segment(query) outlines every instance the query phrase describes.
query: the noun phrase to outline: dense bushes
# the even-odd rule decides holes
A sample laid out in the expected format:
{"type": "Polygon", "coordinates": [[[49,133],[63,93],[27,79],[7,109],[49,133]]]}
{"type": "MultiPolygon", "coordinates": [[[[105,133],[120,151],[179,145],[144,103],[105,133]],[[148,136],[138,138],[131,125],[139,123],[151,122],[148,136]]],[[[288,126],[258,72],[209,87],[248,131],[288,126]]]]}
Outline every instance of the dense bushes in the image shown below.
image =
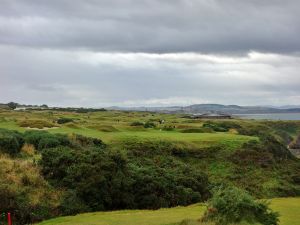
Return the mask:
{"type": "Polygon", "coordinates": [[[0,153],[6,153],[11,155],[15,155],[20,152],[21,149],[24,143],[24,138],[23,140],[22,134],[16,131],[12,131],[4,129],[0,129],[0,153]]]}
{"type": "Polygon", "coordinates": [[[178,205],[185,205],[204,200],[208,198],[208,179],[206,175],[198,171],[193,170],[184,164],[176,162],[171,162],[162,157],[161,161],[165,161],[162,166],[155,164],[153,160],[148,159],[146,164],[140,164],[140,162],[132,159],[128,159],[124,153],[117,151],[111,151],[99,147],[91,146],[80,150],[75,148],[61,147],[51,149],[47,149],[42,152],[41,166],[44,175],[54,186],[67,188],[71,194],[64,198],[63,204],[65,212],[76,212],[81,209],[96,210],[106,210],[128,208],[144,208],[155,209],[161,207],[168,207],[178,205]],[[69,204],[76,205],[76,209],[65,207],[69,204]]]}
{"type": "Polygon", "coordinates": [[[256,197],[260,198],[280,196],[297,196],[300,192],[300,186],[297,182],[300,172],[299,160],[294,157],[283,143],[279,142],[273,135],[263,135],[258,142],[258,140],[252,140],[242,146],[242,148],[234,152],[227,157],[228,161],[233,163],[233,170],[228,178],[237,186],[245,189],[256,197]]]}
{"type": "Polygon", "coordinates": [[[205,128],[209,128],[213,130],[213,131],[220,132],[225,132],[229,131],[229,128],[226,126],[222,126],[222,125],[217,123],[207,122],[208,123],[204,123],[203,126],[205,128]]]}
{"type": "Polygon", "coordinates": [[[278,217],[279,217],[278,213],[274,212],[269,208],[267,203],[263,201],[255,201],[253,197],[246,192],[240,189],[233,187],[227,187],[216,190],[212,198],[210,199],[208,209],[203,219],[205,221],[214,221],[218,225],[225,225],[229,224],[238,223],[245,221],[251,223],[259,223],[265,225],[277,225],[279,221],[278,217]]]}
{"type": "Polygon", "coordinates": [[[26,143],[31,144],[36,148],[34,149],[40,150],[40,151],[45,148],[49,148],[56,147],[60,145],[61,145],[65,146],[70,144],[70,141],[66,135],[58,134],[51,134],[45,131],[26,131],[23,136],[26,142],[26,143]]]}
{"type": "Polygon", "coordinates": [[[154,122],[149,120],[150,121],[145,122],[135,121],[130,124],[130,126],[143,126],[145,128],[155,128],[156,126],[154,122]]]}

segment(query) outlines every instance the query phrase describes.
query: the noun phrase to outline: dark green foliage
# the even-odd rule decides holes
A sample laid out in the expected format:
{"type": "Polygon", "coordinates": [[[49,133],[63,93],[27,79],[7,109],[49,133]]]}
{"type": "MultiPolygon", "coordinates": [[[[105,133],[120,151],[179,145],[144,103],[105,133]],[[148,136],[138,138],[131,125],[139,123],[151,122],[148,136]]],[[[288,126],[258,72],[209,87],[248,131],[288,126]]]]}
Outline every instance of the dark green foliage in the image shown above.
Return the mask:
{"type": "Polygon", "coordinates": [[[40,151],[47,148],[53,148],[59,146],[61,143],[60,142],[57,138],[53,137],[43,137],[45,138],[41,138],[38,145],[38,150],[40,150],[40,151]]]}
{"type": "Polygon", "coordinates": [[[10,102],[6,104],[8,105],[7,106],[11,109],[16,109],[19,104],[14,102],[10,102]]]}
{"type": "Polygon", "coordinates": [[[76,145],[78,147],[89,147],[94,146],[98,147],[103,148],[106,146],[103,142],[102,140],[95,138],[88,137],[76,134],[77,135],[73,135],[71,139],[72,145],[76,145]]]}
{"type": "Polygon", "coordinates": [[[264,124],[278,131],[284,131],[290,134],[294,134],[298,132],[296,131],[299,131],[299,121],[265,121],[264,124]]]}
{"type": "Polygon", "coordinates": [[[131,123],[130,126],[144,126],[144,122],[136,121],[135,121],[131,123]]]}
{"type": "Polygon", "coordinates": [[[208,123],[204,123],[203,126],[205,128],[209,128],[213,130],[213,131],[220,132],[225,132],[229,131],[229,128],[226,126],[222,126],[222,124],[213,123],[211,122],[206,122],[208,123]]]}
{"type": "Polygon", "coordinates": [[[287,132],[286,131],[278,130],[277,132],[276,130],[274,134],[279,138],[277,139],[286,145],[288,145],[293,141],[293,137],[287,132]]]}
{"type": "Polygon", "coordinates": [[[293,159],[295,158],[292,154],[287,148],[286,144],[283,143],[276,139],[273,135],[267,134],[260,137],[261,141],[262,148],[268,152],[272,153],[275,159],[280,160],[289,159],[293,159]]]}
{"type": "Polygon", "coordinates": [[[209,195],[208,186],[208,180],[206,175],[198,171],[196,171],[184,164],[174,161],[161,158],[159,166],[148,160],[147,165],[143,166],[135,165],[131,164],[130,169],[131,178],[133,182],[131,189],[134,200],[134,208],[140,208],[157,209],[163,207],[169,207],[179,205],[186,205],[197,202],[202,201],[207,199],[209,195]]]}
{"type": "Polygon", "coordinates": [[[0,129],[0,152],[6,153],[11,155],[15,155],[20,152],[21,149],[24,143],[24,138],[23,140],[22,134],[16,131],[12,131],[4,129],[0,129]]]}
{"type": "Polygon", "coordinates": [[[63,124],[75,121],[71,118],[59,118],[57,121],[58,124],[63,124]]]}
{"type": "Polygon", "coordinates": [[[60,111],[74,111],[78,113],[84,113],[95,112],[106,111],[106,109],[102,108],[101,109],[87,108],[61,108],[60,111]]]}
{"type": "Polygon", "coordinates": [[[210,127],[204,127],[200,128],[194,128],[184,129],[180,131],[183,133],[211,133],[215,132],[214,129],[213,129],[210,127]]]}
{"type": "Polygon", "coordinates": [[[261,202],[256,201],[253,197],[246,192],[240,189],[233,187],[227,187],[218,189],[214,192],[213,197],[210,199],[208,209],[203,218],[204,221],[214,221],[218,225],[225,225],[234,223],[238,223],[244,221],[251,223],[259,223],[265,225],[277,225],[279,222],[279,214],[271,210],[268,206],[267,202],[259,201],[261,202]]]}
{"type": "Polygon", "coordinates": [[[67,136],[66,135],[58,134],[52,134],[45,131],[26,131],[24,134],[24,138],[26,142],[26,143],[34,145],[34,146],[36,149],[41,151],[42,150],[45,148],[49,148],[56,147],[60,145],[67,146],[65,145],[70,145],[70,142],[67,136]]]}
{"type": "MultiPolygon", "coordinates": [[[[128,183],[126,181],[128,177],[126,174],[126,158],[120,153],[114,153],[95,148],[85,148],[83,151],[64,147],[60,147],[58,148],[43,150],[41,163],[43,175],[54,185],[59,187],[63,187],[73,191],[76,193],[76,198],[68,198],[68,201],[84,202],[82,203],[80,208],[88,208],[94,211],[107,209],[122,208],[129,204],[126,200],[128,195],[126,191],[128,183]]],[[[64,208],[64,211],[73,210],[64,208]]],[[[66,200],[64,200],[64,204],[66,204],[66,200]]]]}
{"type": "Polygon", "coordinates": [[[155,128],[156,126],[154,122],[148,121],[144,124],[144,128],[155,128]]]}
{"type": "Polygon", "coordinates": [[[173,131],[175,128],[175,126],[169,126],[171,125],[167,126],[164,126],[162,129],[162,130],[167,131],[173,131]]]}
{"type": "Polygon", "coordinates": [[[277,160],[291,159],[295,159],[295,158],[288,149],[286,145],[275,137],[274,135],[268,134],[261,134],[260,137],[260,141],[251,141],[243,145],[243,149],[249,150],[253,150],[257,151],[257,154],[264,153],[262,152],[269,153],[277,160]]]}
{"type": "Polygon", "coordinates": [[[281,143],[274,137],[270,135],[266,135],[259,140],[261,141],[251,141],[243,145],[241,149],[234,152],[226,158],[227,160],[233,163],[234,169],[228,178],[237,186],[245,189],[255,196],[259,198],[278,196],[296,196],[300,191],[300,187],[297,181],[297,174],[300,174],[300,170],[299,161],[290,152],[285,145],[281,143]],[[271,187],[266,188],[264,183],[273,182],[276,180],[276,183],[271,187]],[[293,171],[292,173],[288,171],[293,171]]]}
{"type": "Polygon", "coordinates": [[[242,135],[255,136],[262,136],[268,133],[271,133],[272,130],[267,126],[263,124],[259,124],[251,123],[249,124],[245,124],[237,129],[238,133],[242,135]]]}
{"type": "Polygon", "coordinates": [[[62,215],[75,215],[78,213],[82,212],[86,212],[91,211],[82,200],[78,197],[76,192],[71,190],[68,190],[64,195],[61,201],[61,203],[59,209],[62,215]]]}
{"type": "Polygon", "coordinates": [[[127,208],[145,208],[154,209],[162,207],[167,207],[179,205],[185,205],[205,200],[209,196],[208,185],[208,178],[204,173],[194,170],[185,164],[175,161],[171,157],[151,158],[145,158],[142,163],[134,157],[127,158],[126,154],[122,152],[101,148],[94,146],[88,146],[83,149],[79,148],[61,147],[43,150],[41,163],[43,175],[55,186],[65,188],[71,191],[72,195],[65,197],[62,203],[64,213],[75,213],[83,209],[96,210],[107,210],[127,208]],[[72,205],[77,206],[73,208],[67,208],[72,205]]]}

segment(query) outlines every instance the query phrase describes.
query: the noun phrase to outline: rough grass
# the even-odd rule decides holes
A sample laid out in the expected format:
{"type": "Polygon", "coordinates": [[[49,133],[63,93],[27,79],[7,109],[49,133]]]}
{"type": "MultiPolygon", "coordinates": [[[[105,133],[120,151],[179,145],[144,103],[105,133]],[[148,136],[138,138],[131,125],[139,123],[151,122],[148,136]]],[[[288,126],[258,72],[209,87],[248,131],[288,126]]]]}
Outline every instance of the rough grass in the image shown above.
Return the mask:
{"type": "MultiPolygon", "coordinates": [[[[206,206],[202,204],[197,204],[186,207],[179,207],[167,209],[162,209],[154,211],[150,210],[129,210],[109,212],[86,213],[74,216],[62,217],[42,222],[38,225],[110,225],[179,225],[184,220],[191,220],[189,225],[214,225],[212,224],[203,224],[196,222],[203,214],[206,209],[206,206]]],[[[276,198],[271,201],[271,208],[280,213],[280,225],[296,225],[300,224],[300,198],[276,198]]],[[[246,225],[245,223],[239,225],[246,225]]]]}
{"type": "Polygon", "coordinates": [[[52,123],[45,120],[23,120],[18,123],[20,127],[24,127],[35,128],[39,129],[55,127],[55,124],[52,123]]]}
{"type": "MultiPolygon", "coordinates": [[[[28,199],[30,204],[33,206],[45,200],[41,200],[47,198],[49,204],[58,204],[59,194],[58,192],[54,192],[49,186],[45,179],[41,175],[38,167],[30,160],[17,159],[13,159],[5,155],[0,154],[0,179],[1,185],[7,185],[12,192],[19,192],[24,194],[28,199]]],[[[0,187],[0,191],[2,190],[0,187]]]]}

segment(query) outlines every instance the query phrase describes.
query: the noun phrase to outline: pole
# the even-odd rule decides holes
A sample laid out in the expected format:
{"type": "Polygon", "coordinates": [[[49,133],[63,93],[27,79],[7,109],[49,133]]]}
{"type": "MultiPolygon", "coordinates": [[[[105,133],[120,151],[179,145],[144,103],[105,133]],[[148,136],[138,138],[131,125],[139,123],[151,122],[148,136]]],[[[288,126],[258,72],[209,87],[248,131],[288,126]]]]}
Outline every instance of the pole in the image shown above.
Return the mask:
{"type": "Polygon", "coordinates": [[[12,225],[11,216],[11,214],[9,213],[7,214],[8,218],[7,216],[8,221],[8,225],[12,225]]]}

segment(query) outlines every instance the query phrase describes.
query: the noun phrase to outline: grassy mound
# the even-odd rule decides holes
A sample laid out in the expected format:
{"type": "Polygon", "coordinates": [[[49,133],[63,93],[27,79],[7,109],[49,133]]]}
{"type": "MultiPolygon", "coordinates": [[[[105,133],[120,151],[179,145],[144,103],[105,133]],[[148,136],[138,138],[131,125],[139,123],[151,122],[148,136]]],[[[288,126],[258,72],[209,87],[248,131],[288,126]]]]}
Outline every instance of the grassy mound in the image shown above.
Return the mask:
{"type": "Polygon", "coordinates": [[[41,129],[46,128],[50,128],[55,127],[55,124],[52,123],[45,120],[23,120],[18,123],[20,127],[25,127],[41,129]]]}

